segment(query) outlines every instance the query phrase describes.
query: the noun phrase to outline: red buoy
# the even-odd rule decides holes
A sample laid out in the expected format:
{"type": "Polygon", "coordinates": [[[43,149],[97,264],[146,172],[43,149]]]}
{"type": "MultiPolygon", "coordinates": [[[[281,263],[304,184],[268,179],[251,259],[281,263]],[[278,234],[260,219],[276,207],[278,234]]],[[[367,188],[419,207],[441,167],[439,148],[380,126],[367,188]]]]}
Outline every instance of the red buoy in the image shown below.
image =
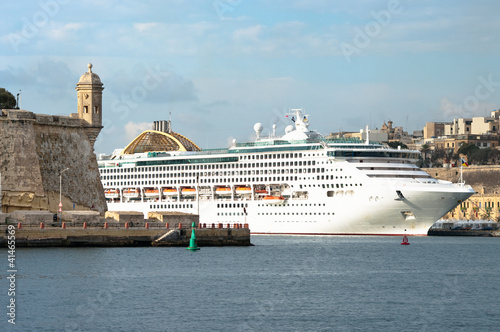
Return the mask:
{"type": "Polygon", "coordinates": [[[165,223],[165,228],[168,229],[169,229],[169,223],[165,223]]]}
{"type": "Polygon", "coordinates": [[[104,229],[108,229],[108,222],[105,222],[104,225],[104,229]]]}
{"type": "Polygon", "coordinates": [[[22,224],[20,221],[17,226],[18,229],[22,229],[22,224]]]}
{"type": "Polygon", "coordinates": [[[87,222],[84,222],[83,225],[83,229],[87,229],[87,222]]]}
{"type": "Polygon", "coordinates": [[[62,222],[62,229],[66,229],[66,225],[65,222],[62,222]]]}
{"type": "Polygon", "coordinates": [[[44,229],[44,224],[42,221],[40,224],[40,229],[44,229]]]}
{"type": "Polygon", "coordinates": [[[149,224],[147,221],[145,224],[145,228],[148,229],[149,229],[149,224]]]}
{"type": "Polygon", "coordinates": [[[128,229],[129,229],[129,223],[127,222],[125,222],[125,228],[128,229]]]}
{"type": "Polygon", "coordinates": [[[406,235],[404,235],[403,240],[401,244],[402,245],[410,245],[410,244],[406,235]]]}

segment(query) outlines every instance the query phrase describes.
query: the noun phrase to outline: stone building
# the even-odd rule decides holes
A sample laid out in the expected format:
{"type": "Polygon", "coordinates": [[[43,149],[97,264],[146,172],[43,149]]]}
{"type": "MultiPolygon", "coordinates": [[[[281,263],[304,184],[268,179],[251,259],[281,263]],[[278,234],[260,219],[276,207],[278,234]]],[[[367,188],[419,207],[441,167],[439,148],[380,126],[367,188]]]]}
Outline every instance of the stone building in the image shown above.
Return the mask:
{"type": "Polygon", "coordinates": [[[62,198],[63,210],[85,210],[94,209],[104,214],[106,206],[103,188],[100,180],[94,148],[95,141],[102,127],[102,95],[103,85],[98,75],[92,72],[92,65],[88,64],[88,71],[83,74],[76,86],[78,103],[77,112],[66,116],[45,115],[17,109],[2,109],[0,117],[0,163],[2,212],[8,213],[18,210],[47,210],[57,212],[61,194],[62,198]]]}

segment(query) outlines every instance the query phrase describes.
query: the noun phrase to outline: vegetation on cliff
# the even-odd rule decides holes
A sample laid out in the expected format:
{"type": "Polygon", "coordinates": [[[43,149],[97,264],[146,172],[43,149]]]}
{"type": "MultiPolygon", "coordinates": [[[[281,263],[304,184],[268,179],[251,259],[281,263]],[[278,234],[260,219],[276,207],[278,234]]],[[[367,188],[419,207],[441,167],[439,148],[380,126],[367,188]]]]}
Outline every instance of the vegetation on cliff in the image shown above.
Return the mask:
{"type": "Polygon", "coordinates": [[[7,109],[11,109],[16,107],[17,101],[16,103],[16,98],[10,92],[3,88],[0,88],[0,108],[7,109]]]}

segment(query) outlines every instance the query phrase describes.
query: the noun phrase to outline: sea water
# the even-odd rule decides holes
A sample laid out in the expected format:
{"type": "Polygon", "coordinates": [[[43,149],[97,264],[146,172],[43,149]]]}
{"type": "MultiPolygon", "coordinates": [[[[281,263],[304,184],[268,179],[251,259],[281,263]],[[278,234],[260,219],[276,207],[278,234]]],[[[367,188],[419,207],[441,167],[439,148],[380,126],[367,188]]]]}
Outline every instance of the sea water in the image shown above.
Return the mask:
{"type": "Polygon", "coordinates": [[[410,237],[410,246],[402,246],[400,237],[274,236],[252,236],[253,247],[204,247],[196,253],[181,248],[18,248],[16,252],[17,275],[16,284],[16,325],[8,323],[7,249],[5,253],[0,288],[4,313],[0,327],[1,331],[497,331],[500,327],[500,265],[498,261],[500,238],[438,237],[410,237]]]}

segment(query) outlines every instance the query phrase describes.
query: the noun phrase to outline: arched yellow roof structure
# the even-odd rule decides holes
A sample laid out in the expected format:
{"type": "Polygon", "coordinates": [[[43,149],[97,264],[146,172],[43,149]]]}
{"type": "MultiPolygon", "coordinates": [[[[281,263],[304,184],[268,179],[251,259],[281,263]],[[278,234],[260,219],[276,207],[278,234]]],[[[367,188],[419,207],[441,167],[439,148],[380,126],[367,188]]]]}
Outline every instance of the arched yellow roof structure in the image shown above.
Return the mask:
{"type": "Polygon", "coordinates": [[[130,154],[148,152],[177,151],[200,151],[201,149],[193,142],[184,136],[173,132],[168,133],[154,130],[146,130],[135,138],[123,151],[122,154],[130,154]]]}

